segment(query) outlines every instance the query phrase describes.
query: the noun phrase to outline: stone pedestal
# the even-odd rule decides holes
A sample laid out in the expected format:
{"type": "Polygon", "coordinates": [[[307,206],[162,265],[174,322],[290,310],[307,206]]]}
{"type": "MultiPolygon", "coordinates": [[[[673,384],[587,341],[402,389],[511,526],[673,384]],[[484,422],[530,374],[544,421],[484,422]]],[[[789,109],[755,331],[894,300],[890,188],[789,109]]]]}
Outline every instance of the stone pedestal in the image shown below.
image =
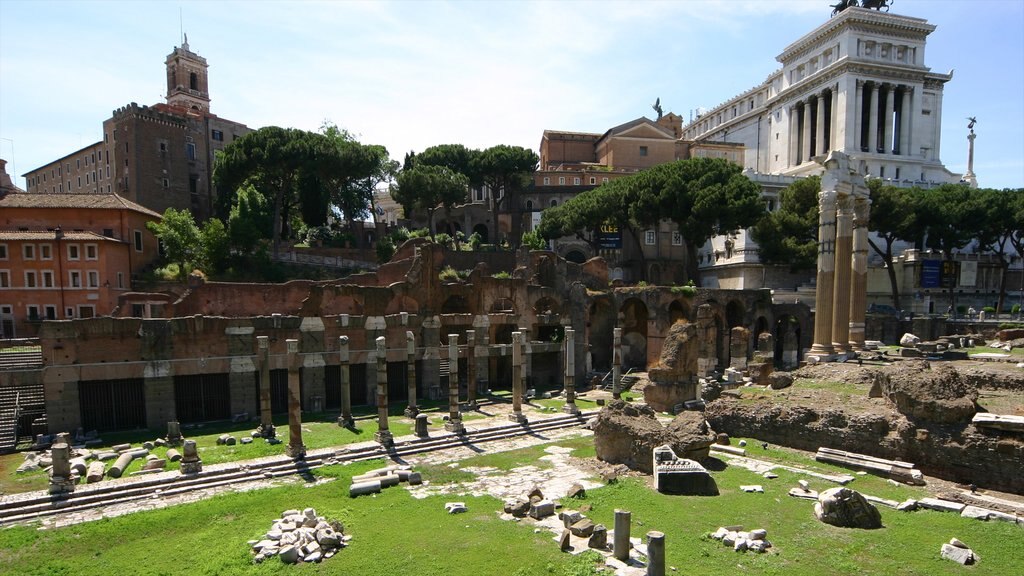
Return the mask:
{"type": "Polygon", "coordinates": [[[183,453],[180,462],[180,472],[183,474],[195,474],[201,472],[202,468],[202,462],[198,454],[196,442],[193,440],[184,440],[183,445],[183,453]]]}
{"type": "Polygon", "coordinates": [[[565,338],[564,354],[565,359],[564,389],[566,400],[562,408],[562,412],[570,414],[579,414],[579,409],[575,403],[575,345],[574,330],[568,328],[564,330],[565,338]]]}
{"type": "Polygon", "coordinates": [[[339,347],[340,397],[341,405],[340,414],[337,420],[338,426],[349,428],[354,427],[354,419],[352,414],[351,401],[350,360],[349,339],[347,335],[338,337],[339,347]]]}
{"type": "Polygon", "coordinates": [[[304,458],[306,450],[302,440],[301,419],[301,399],[299,371],[301,362],[298,355],[298,347],[299,341],[295,339],[286,339],[288,371],[288,405],[289,427],[289,441],[286,451],[286,455],[292,458],[299,459],[304,458]]]}
{"type": "Polygon", "coordinates": [[[648,556],[646,576],[665,576],[665,534],[658,531],[649,531],[647,534],[647,556],[648,556]]]}
{"type": "Polygon", "coordinates": [[[421,438],[425,438],[429,436],[429,415],[422,413],[415,416],[415,435],[421,438]]]}
{"type": "Polygon", "coordinates": [[[525,423],[527,420],[522,411],[522,404],[524,389],[522,380],[523,364],[523,355],[522,351],[523,335],[520,331],[512,332],[512,398],[513,408],[512,413],[508,416],[510,421],[521,423],[525,423]]]}
{"type": "Polygon", "coordinates": [[[467,409],[472,411],[477,409],[477,385],[476,362],[476,334],[475,330],[468,330],[466,334],[467,342],[467,351],[466,355],[467,363],[467,409]]]}
{"type": "Polygon", "coordinates": [[[169,446],[177,446],[182,442],[183,438],[180,431],[180,423],[176,421],[171,421],[167,423],[167,430],[166,441],[169,446]]]}

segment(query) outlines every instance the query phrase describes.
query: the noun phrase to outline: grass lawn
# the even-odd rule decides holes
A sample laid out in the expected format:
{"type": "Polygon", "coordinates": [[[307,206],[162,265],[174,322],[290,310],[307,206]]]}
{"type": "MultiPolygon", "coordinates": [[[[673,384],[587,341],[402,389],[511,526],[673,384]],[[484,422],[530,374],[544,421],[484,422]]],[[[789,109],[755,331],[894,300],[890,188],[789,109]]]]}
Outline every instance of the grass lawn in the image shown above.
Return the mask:
{"type": "MultiPolygon", "coordinates": [[[[485,575],[533,576],[546,574],[580,576],[595,573],[592,556],[574,557],[560,553],[549,532],[534,533],[531,524],[499,521],[500,501],[491,497],[443,496],[414,499],[404,488],[391,488],[375,497],[348,498],[345,494],[350,477],[381,465],[380,460],[317,470],[315,475],[336,480],[316,485],[294,485],[215,497],[201,502],[45,531],[26,526],[0,530],[0,572],[14,574],[270,574],[321,573],[325,574],[474,576],[485,575]],[[350,546],[320,565],[286,566],[275,560],[253,566],[246,541],[260,537],[283,509],[315,507],[319,514],[342,521],[353,538],[350,546]],[[455,499],[467,502],[468,514],[446,515],[442,504],[455,499]]],[[[715,497],[664,496],[649,489],[649,478],[624,478],[615,484],[588,491],[586,497],[571,506],[590,505],[589,517],[611,528],[616,507],[632,511],[632,536],[642,537],[649,529],[666,532],[667,565],[677,567],[680,574],[724,575],[749,574],[821,575],[852,574],[943,575],[1020,573],[1024,529],[1005,523],[968,520],[954,514],[925,511],[904,513],[881,507],[884,528],[870,531],[834,528],[813,519],[812,503],[785,495],[801,476],[782,470],[774,481],[732,465],[714,475],[722,495],[715,497]],[[735,524],[766,529],[774,546],[768,555],[738,554],[705,536],[719,526],[735,524]],[[939,558],[939,547],[953,536],[965,541],[983,558],[978,566],[966,568],[939,558]],[[765,494],[740,493],[740,484],[763,484],[765,494]]],[[[485,465],[506,469],[535,463],[544,445],[500,454],[477,456],[460,462],[460,468],[485,465]]],[[[924,494],[920,488],[894,486],[867,475],[850,486],[869,494],[897,499],[924,494]]],[[[762,450],[758,444],[750,455],[833,472],[843,469],[811,461],[802,453],[781,449],[762,450]]],[[[443,466],[421,467],[426,480],[436,483],[469,479],[469,473],[443,466]]],[[[592,439],[585,437],[555,442],[582,457],[592,453],[592,439]]],[[[810,478],[811,486],[820,490],[832,485],[810,478]]]]}

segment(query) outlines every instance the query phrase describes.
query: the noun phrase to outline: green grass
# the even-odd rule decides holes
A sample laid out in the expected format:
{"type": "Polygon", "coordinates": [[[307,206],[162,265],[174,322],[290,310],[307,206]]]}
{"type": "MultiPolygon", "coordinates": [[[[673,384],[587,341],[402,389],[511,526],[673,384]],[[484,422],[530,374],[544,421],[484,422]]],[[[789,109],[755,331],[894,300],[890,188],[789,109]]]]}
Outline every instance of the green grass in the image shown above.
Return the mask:
{"type": "Polygon", "coordinates": [[[1024,358],[1024,348],[1012,348],[1010,352],[1008,352],[1004,349],[985,346],[977,346],[973,348],[961,349],[968,352],[969,355],[985,353],[996,354],[1006,354],[1012,357],[1019,357],[1024,358]]]}

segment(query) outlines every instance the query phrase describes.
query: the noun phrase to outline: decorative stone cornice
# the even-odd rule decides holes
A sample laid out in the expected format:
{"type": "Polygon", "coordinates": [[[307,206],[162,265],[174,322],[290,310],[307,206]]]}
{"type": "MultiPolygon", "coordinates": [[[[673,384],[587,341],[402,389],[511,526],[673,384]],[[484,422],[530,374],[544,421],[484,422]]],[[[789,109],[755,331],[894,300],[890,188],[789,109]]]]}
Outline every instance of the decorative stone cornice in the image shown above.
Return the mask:
{"type": "Polygon", "coordinates": [[[901,33],[906,34],[913,34],[916,39],[923,39],[937,28],[923,19],[878,12],[873,10],[855,7],[847,9],[785,48],[782,53],[777,56],[777,60],[782,63],[794,59],[802,52],[812,47],[820,45],[829,36],[842,28],[857,25],[890,35],[901,33]]]}

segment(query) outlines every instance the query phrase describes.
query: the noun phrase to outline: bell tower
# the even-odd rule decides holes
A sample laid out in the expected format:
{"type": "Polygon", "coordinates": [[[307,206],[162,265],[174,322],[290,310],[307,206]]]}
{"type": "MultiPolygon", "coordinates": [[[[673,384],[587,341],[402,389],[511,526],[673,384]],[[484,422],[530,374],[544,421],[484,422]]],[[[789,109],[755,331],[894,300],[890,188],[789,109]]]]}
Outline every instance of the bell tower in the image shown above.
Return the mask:
{"type": "Polygon", "coordinates": [[[208,87],[208,65],[206,59],[191,51],[185,34],[184,41],[180,47],[175,47],[172,53],[168,55],[166,60],[167,78],[167,94],[166,98],[168,104],[206,112],[210,112],[210,99],[208,87]]]}

